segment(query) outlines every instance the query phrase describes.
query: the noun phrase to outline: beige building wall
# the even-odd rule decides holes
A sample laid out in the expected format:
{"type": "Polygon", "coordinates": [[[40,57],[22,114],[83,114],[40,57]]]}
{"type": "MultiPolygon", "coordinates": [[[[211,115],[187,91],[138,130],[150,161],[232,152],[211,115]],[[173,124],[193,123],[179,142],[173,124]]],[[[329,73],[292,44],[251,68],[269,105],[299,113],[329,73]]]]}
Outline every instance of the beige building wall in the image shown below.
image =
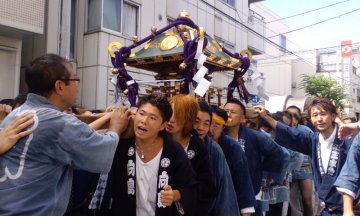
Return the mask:
{"type": "Polygon", "coordinates": [[[44,18],[45,0],[33,0],[29,1],[19,0],[13,0],[9,1],[5,0],[0,0],[0,25],[8,27],[35,33],[42,34],[44,30],[44,18]]]}
{"type": "Polygon", "coordinates": [[[30,52],[24,41],[31,37],[31,40],[36,40],[36,35],[40,35],[44,33],[45,25],[45,9],[46,1],[44,0],[25,1],[19,0],[8,1],[4,0],[0,0],[0,66],[1,64],[0,73],[0,85],[1,89],[0,94],[0,99],[10,98],[14,98],[21,92],[25,91],[26,89],[22,87],[24,83],[24,78],[22,75],[21,66],[23,61],[27,60],[22,57],[24,53],[28,53],[30,52]]]}
{"type": "Polygon", "coordinates": [[[0,82],[1,91],[0,92],[0,100],[2,99],[13,98],[17,96],[19,92],[20,80],[20,72],[21,50],[21,44],[22,44],[21,40],[5,37],[0,36],[0,82]]]}

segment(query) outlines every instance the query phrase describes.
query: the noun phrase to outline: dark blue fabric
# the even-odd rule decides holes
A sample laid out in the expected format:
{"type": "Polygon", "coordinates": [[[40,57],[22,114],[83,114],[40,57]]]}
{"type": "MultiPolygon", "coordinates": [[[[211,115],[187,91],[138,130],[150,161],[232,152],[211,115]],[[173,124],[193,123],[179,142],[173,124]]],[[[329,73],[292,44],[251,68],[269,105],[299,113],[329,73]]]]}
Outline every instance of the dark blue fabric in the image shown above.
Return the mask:
{"type": "Polygon", "coordinates": [[[355,194],[359,193],[360,183],[360,135],[358,134],[354,139],[349,151],[347,157],[346,161],[342,169],[340,174],[335,183],[335,186],[347,189],[351,191],[355,194]]]}
{"type": "Polygon", "coordinates": [[[254,193],[253,186],[245,154],[240,145],[240,144],[230,137],[222,133],[219,139],[219,144],[223,151],[230,169],[234,186],[237,196],[237,200],[240,210],[244,208],[251,207],[255,207],[256,205],[255,195],[254,193]]]}
{"type": "Polygon", "coordinates": [[[255,195],[260,191],[263,171],[267,171],[270,175],[271,172],[271,177],[274,178],[278,175],[284,176],[284,170],[286,170],[289,164],[290,155],[280,147],[277,143],[260,131],[256,131],[252,129],[242,127],[240,132],[239,137],[244,143],[245,153],[247,160],[248,166],[251,171],[250,174],[252,181],[255,195]]]}
{"type": "Polygon", "coordinates": [[[217,216],[240,216],[237,200],[237,195],[236,195],[231,175],[228,164],[227,164],[225,156],[219,144],[214,141],[210,137],[206,136],[205,139],[205,145],[207,146],[210,156],[211,165],[212,165],[213,177],[217,193],[216,199],[215,199],[211,208],[210,215],[217,216]]]}
{"type": "Polygon", "coordinates": [[[198,198],[196,208],[196,215],[202,215],[204,216],[209,215],[209,211],[217,195],[217,191],[215,185],[213,177],[213,173],[211,168],[210,157],[208,149],[195,130],[193,130],[192,135],[187,149],[188,157],[190,151],[194,151],[193,157],[189,157],[192,167],[196,174],[196,178],[199,183],[198,186],[198,198]]]}
{"type": "Polygon", "coordinates": [[[95,191],[99,176],[99,174],[89,172],[82,170],[74,170],[73,177],[71,193],[67,211],[66,210],[65,216],[83,216],[88,214],[88,206],[91,200],[91,196],[94,192],[95,191]]]}
{"type": "Polygon", "coordinates": [[[307,133],[290,127],[279,122],[277,122],[276,133],[280,144],[287,148],[306,154],[310,156],[313,170],[313,177],[316,191],[318,192],[320,200],[322,200],[327,205],[342,205],[342,198],[341,194],[337,192],[336,188],[333,186],[345,162],[347,153],[350,147],[352,140],[338,140],[338,133],[336,130],[336,137],[333,144],[338,144],[340,148],[339,157],[337,164],[336,170],[334,176],[332,176],[325,174],[321,176],[319,168],[318,158],[317,151],[317,145],[319,145],[319,133],[307,133]]]}

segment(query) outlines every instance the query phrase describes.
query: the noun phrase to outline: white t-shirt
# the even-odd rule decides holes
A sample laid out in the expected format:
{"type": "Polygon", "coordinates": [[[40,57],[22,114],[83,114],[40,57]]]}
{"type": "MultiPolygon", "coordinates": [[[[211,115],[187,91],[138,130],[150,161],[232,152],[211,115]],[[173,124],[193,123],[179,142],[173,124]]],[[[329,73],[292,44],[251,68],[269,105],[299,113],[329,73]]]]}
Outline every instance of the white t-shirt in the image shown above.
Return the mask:
{"type": "Polygon", "coordinates": [[[334,129],[331,135],[325,140],[321,134],[319,134],[319,139],[321,154],[321,158],[324,171],[325,172],[327,172],[328,165],[332,149],[336,134],[337,129],[337,125],[335,125],[334,129]]]}
{"type": "Polygon", "coordinates": [[[155,214],[156,203],[157,189],[157,181],[159,165],[162,152],[162,148],[157,155],[151,160],[146,163],[143,162],[137,152],[136,155],[136,212],[137,216],[154,216],[155,214]]]}

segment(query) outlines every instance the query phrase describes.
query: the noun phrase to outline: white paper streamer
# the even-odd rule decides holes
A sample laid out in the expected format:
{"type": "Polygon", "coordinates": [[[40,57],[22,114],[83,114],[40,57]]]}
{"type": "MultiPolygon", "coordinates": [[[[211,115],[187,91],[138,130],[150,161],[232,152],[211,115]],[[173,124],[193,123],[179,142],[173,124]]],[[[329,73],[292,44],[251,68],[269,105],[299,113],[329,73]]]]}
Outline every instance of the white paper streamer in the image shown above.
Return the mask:
{"type": "Polygon", "coordinates": [[[202,53],[203,48],[204,40],[202,37],[198,42],[198,44],[196,54],[194,59],[198,59],[202,53]]]}
{"type": "Polygon", "coordinates": [[[194,82],[195,80],[198,84],[204,76],[205,76],[208,71],[208,70],[205,66],[201,66],[200,68],[194,76],[193,78],[194,82]]]}
{"type": "Polygon", "coordinates": [[[211,82],[204,78],[202,78],[200,82],[198,84],[195,90],[194,89],[194,93],[195,93],[200,96],[203,97],[209,88],[211,84],[211,82]]]}
{"type": "Polygon", "coordinates": [[[203,54],[201,54],[198,59],[197,63],[197,67],[198,69],[201,68],[201,67],[205,62],[207,58],[207,56],[203,54]]]}

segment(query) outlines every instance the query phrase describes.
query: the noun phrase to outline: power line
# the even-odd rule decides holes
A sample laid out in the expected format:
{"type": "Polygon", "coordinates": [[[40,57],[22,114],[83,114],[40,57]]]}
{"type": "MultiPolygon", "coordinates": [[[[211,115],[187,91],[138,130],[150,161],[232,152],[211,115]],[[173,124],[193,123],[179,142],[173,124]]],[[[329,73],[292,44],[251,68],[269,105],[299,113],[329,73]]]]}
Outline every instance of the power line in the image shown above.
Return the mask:
{"type": "Polygon", "coordinates": [[[296,14],[286,17],[274,20],[267,22],[266,23],[266,24],[279,21],[286,19],[287,19],[298,16],[309,13],[319,10],[324,9],[329,7],[334,6],[338,4],[340,4],[348,1],[350,0],[347,0],[343,1],[332,4],[318,8],[311,10],[296,14]]]}
{"type": "Polygon", "coordinates": [[[344,13],[334,17],[328,18],[330,19],[323,20],[319,22],[308,25],[300,28],[296,29],[286,32],[275,35],[268,37],[269,38],[275,37],[277,36],[286,34],[301,30],[306,28],[310,27],[326,22],[336,18],[338,18],[342,16],[347,15],[349,14],[357,11],[360,10],[360,8],[357,8],[357,9],[344,13]]]}
{"type": "MultiPolygon", "coordinates": [[[[243,23],[232,17],[214,6],[203,0],[202,1],[203,3],[212,8],[223,15],[224,16],[238,24],[239,24],[246,29],[251,32],[255,34],[254,35],[260,38],[264,39],[264,41],[273,46],[281,50],[290,55],[294,56],[299,60],[314,66],[316,67],[317,65],[312,63],[309,61],[303,58],[292,51],[289,50],[272,41],[268,38],[254,30],[249,27],[243,23]]],[[[320,69],[324,70],[322,71],[331,74],[331,72],[326,70],[322,67],[320,65],[320,69]]],[[[342,80],[348,82],[345,79],[338,77],[339,80],[342,80]]],[[[360,86],[360,85],[355,83],[349,82],[355,85],[360,86]]],[[[356,10],[359,10],[360,8],[359,9],[356,10]]]]}

